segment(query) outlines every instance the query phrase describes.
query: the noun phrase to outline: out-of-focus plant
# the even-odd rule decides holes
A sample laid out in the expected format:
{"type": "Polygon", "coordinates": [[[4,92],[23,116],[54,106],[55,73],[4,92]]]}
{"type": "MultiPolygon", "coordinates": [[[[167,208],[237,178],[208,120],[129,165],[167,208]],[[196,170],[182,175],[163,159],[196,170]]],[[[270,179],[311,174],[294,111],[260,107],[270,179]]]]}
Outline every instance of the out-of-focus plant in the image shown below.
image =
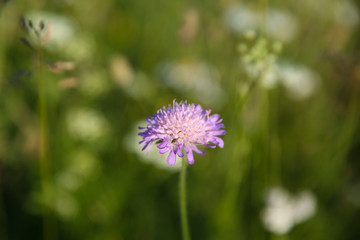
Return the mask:
{"type": "Polygon", "coordinates": [[[21,18],[20,23],[22,28],[28,35],[27,37],[21,38],[22,42],[31,49],[35,51],[36,57],[35,61],[36,67],[35,74],[37,83],[38,105],[39,150],[39,159],[41,183],[42,191],[41,196],[41,201],[43,204],[42,215],[43,213],[44,235],[44,239],[57,239],[56,221],[51,210],[49,207],[55,200],[55,195],[51,175],[51,166],[49,142],[47,103],[47,83],[43,76],[43,50],[44,46],[49,40],[51,30],[46,26],[44,21],[34,22],[31,20],[25,20],[25,18],[21,18]]]}

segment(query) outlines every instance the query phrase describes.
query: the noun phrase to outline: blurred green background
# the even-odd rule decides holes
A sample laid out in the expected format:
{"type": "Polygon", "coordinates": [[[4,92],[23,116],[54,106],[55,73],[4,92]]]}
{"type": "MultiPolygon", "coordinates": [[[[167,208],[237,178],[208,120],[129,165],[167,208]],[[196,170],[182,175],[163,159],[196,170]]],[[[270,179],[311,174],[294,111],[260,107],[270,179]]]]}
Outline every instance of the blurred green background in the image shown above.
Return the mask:
{"type": "Polygon", "coordinates": [[[187,177],[189,222],[192,239],[310,239],[331,239],[352,240],[360,239],[360,140],[359,116],[360,58],[359,3],[347,0],[277,0],[245,1],[225,0],[171,1],[111,0],[93,1],[77,0],[39,1],[1,0],[0,8],[0,239],[81,239],[182,239],[178,203],[178,165],[168,166],[165,161],[166,157],[156,152],[156,146],[147,156],[138,143],[137,126],[146,126],[144,120],[162,106],[170,104],[174,98],[196,103],[221,115],[227,130],[224,149],[206,149],[206,156],[195,155],[195,164],[188,168],[187,177]],[[38,78],[43,78],[47,105],[48,141],[48,178],[43,189],[40,171],[39,150],[41,120],[38,113],[38,78]],[[20,25],[21,16],[25,19],[26,31],[20,25]],[[41,47],[40,68],[37,59],[41,47]],[[40,31],[42,20],[45,28],[40,31]]]}

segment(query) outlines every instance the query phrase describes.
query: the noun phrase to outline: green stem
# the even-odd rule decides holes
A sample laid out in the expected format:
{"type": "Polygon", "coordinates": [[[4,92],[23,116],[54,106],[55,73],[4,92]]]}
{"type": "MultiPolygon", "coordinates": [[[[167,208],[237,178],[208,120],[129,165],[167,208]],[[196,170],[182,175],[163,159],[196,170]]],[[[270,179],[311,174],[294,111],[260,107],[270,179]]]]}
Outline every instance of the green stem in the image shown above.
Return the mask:
{"type": "Polygon", "coordinates": [[[0,239],[8,239],[7,228],[8,222],[7,224],[7,219],[3,197],[1,175],[1,167],[2,167],[0,163],[0,239]]]}
{"type": "Polygon", "coordinates": [[[188,223],[187,215],[186,198],[186,160],[184,159],[182,159],[182,167],[180,175],[179,184],[179,188],[180,208],[181,218],[182,232],[183,240],[190,240],[190,237],[188,223]]]}
{"type": "Polygon", "coordinates": [[[42,75],[41,54],[41,50],[39,47],[37,55],[38,81],[38,94],[39,128],[39,143],[40,171],[42,182],[43,187],[45,187],[44,184],[49,176],[48,171],[49,165],[47,157],[48,156],[47,143],[47,113],[46,94],[45,85],[43,81],[42,75]]]}
{"type": "Polygon", "coordinates": [[[39,132],[39,154],[40,174],[42,191],[43,199],[44,199],[43,206],[43,213],[44,239],[47,240],[53,239],[57,239],[56,230],[56,221],[49,208],[46,203],[52,204],[54,200],[51,183],[50,176],[50,164],[48,156],[48,150],[47,113],[46,90],[45,84],[42,76],[41,51],[41,45],[37,50],[37,58],[38,80],[38,90],[39,132]]]}

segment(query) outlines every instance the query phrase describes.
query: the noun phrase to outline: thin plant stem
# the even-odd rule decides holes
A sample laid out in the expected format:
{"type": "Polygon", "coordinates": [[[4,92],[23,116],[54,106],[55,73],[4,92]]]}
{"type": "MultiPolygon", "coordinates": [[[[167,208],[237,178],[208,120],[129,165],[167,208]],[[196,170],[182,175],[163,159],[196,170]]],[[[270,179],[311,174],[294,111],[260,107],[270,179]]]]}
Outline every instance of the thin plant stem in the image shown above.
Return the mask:
{"type": "Polygon", "coordinates": [[[0,239],[4,239],[4,240],[8,239],[7,227],[8,223],[7,222],[7,218],[4,201],[3,198],[2,186],[1,171],[1,162],[0,164],[0,239]]]}
{"type": "Polygon", "coordinates": [[[41,46],[37,47],[37,59],[36,59],[38,78],[38,94],[39,128],[39,156],[40,174],[42,191],[43,199],[44,199],[43,206],[43,216],[44,240],[50,240],[57,239],[56,234],[56,223],[54,218],[46,203],[50,200],[52,204],[53,199],[54,201],[51,182],[50,177],[50,162],[48,156],[48,134],[47,113],[46,90],[45,84],[42,75],[42,66],[41,59],[42,55],[41,46]]]}
{"type": "MultiPolygon", "coordinates": [[[[5,205],[3,197],[2,182],[2,175],[3,177],[2,170],[2,163],[0,159],[0,239],[4,239],[4,240],[8,239],[7,228],[7,217],[5,205]]],[[[3,16],[0,16],[0,33],[2,36],[0,39],[0,84],[2,83],[1,80],[3,79],[4,69],[5,64],[4,63],[5,56],[4,52],[7,40],[6,37],[7,34],[2,34],[6,32],[5,29],[5,21],[1,21],[3,20],[3,16]]],[[[0,12],[1,14],[1,10],[0,8],[0,12]]]]}
{"type": "Polygon", "coordinates": [[[182,162],[182,167],[180,175],[179,184],[179,188],[180,208],[181,220],[182,232],[183,240],[190,240],[190,237],[188,224],[186,200],[186,160],[183,159],[182,162]]]}

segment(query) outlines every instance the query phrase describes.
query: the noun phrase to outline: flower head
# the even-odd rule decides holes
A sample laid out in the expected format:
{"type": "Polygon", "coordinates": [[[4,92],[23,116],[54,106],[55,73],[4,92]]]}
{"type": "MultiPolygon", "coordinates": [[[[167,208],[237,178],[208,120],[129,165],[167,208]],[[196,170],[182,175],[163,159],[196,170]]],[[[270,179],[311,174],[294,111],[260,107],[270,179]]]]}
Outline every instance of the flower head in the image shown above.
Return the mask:
{"type": "Polygon", "coordinates": [[[170,105],[166,108],[165,106],[158,110],[151,118],[147,118],[148,126],[146,127],[139,127],[139,129],[146,129],[138,134],[144,139],[138,143],[144,144],[143,151],[149,146],[149,144],[155,141],[160,153],[162,154],[170,152],[167,159],[167,163],[170,165],[174,165],[176,161],[176,154],[180,157],[184,157],[183,148],[187,156],[187,160],[190,165],[194,163],[193,151],[201,155],[206,154],[197,148],[196,144],[201,144],[213,148],[217,145],[221,148],[223,148],[224,144],[223,140],[217,136],[226,134],[226,131],[222,129],[224,125],[218,114],[210,115],[211,110],[204,110],[199,104],[187,104],[187,101],[178,103],[177,103],[174,98],[173,105],[170,105]]]}

